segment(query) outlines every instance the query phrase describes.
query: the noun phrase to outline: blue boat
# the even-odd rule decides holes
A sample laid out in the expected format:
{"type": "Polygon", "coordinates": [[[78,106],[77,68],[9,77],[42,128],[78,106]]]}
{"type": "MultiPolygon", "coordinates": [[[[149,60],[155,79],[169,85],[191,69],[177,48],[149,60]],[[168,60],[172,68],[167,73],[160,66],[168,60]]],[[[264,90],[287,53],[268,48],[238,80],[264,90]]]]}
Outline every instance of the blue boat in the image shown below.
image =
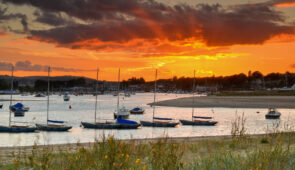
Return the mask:
{"type": "Polygon", "coordinates": [[[48,69],[48,82],[47,99],[47,123],[45,124],[36,124],[36,128],[37,126],[38,130],[45,131],[67,131],[73,127],[65,124],[67,122],[63,121],[50,120],[48,119],[49,117],[49,90],[50,84],[49,86],[50,80],[49,82],[50,74],[49,76],[50,70],[50,66],[48,69]]]}
{"type": "MultiPolygon", "coordinates": [[[[116,117],[116,121],[112,121],[96,122],[97,104],[97,95],[95,95],[95,106],[94,121],[93,123],[87,122],[81,122],[81,124],[84,128],[101,129],[136,129],[142,125],[140,124],[135,121],[130,120],[121,118],[120,117],[116,117]]],[[[120,85],[119,83],[120,81],[120,69],[119,71],[118,86],[118,90],[117,95],[118,93],[119,94],[119,89],[120,85]]],[[[118,94],[117,108],[118,111],[119,109],[119,97],[120,96],[118,94]]],[[[97,93],[98,72],[98,70],[97,69],[97,73],[96,92],[97,93]]]]}
{"type": "Polygon", "coordinates": [[[12,125],[14,126],[0,126],[0,132],[4,132],[19,133],[30,132],[34,132],[38,129],[36,127],[26,126],[18,126],[12,125]]]}
{"type": "MultiPolygon", "coordinates": [[[[126,122],[131,120],[123,119],[118,119],[116,120],[127,121],[125,122],[105,122],[101,123],[99,122],[93,123],[85,122],[81,122],[81,123],[84,128],[101,129],[136,129],[142,125],[136,122],[134,123],[128,123],[126,122]]],[[[133,120],[132,122],[134,122],[133,120]]]]}
{"type": "MultiPolygon", "coordinates": [[[[174,127],[180,124],[179,122],[174,122],[172,118],[166,118],[156,117],[154,116],[155,114],[155,106],[154,104],[152,105],[153,107],[153,120],[151,121],[143,121],[143,120],[139,122],[143,125],[141,126],[156,127],[174,127]]],[[[156,92],[157,90],[156,91],[157,84],[156,86],[157,78],[157,71],[156,69],[155,78],[154,95],[154,101],[153,103],[155,103],[156,99],[156,92]]]]}
{"type": "Polygon", "coordinates": [[[130,110],[131,115],[132,114],[143,114],[145,110],[141,107],[136,107],[130,110]]]}

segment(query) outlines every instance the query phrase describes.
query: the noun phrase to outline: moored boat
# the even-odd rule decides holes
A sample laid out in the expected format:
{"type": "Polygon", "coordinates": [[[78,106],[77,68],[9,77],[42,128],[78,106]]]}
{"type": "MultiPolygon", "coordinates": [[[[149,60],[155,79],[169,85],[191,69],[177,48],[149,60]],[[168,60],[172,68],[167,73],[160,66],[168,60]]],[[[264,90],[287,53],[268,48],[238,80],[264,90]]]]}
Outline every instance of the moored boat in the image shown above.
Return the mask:
{"type": "MultiPolygon", "coordinates": [[[[19,133],[34,132],[38,129],[36,127],[32,126],[25,126],[15,125],[11,125],[11,111],[9,108],[9,125],[7,126],[0,125],[0,132],[17,133],[19,133]]],[[[13,106],[12,105],[12,100],[13,84],[13,78],[14,66],[12,66],[11,83],[11,88],[10,99],[10,103],[9,107],[13,106]]],[[[21,122],[24,123],[28,123],[26,122],[21,122]]]]}
{"type": "Polygon", "coordinates": [[[155,116],[155,104],[156,98],[157,86],[156,81],[157,83],[157,71],[156,69],[155,77],[154,94],[154,101],[152,106],[153,108],[153,116],[152,121],[148,121],[142,120],[139,122],[143,125],[141,126],[156,127],[177,127],[175,126],[179,125],[179,120],[177,123],[174,119],[170,118],[155,117],[154,114],[155,116]]]}
{"type": "Polygon", "coordinates": [[[143,114],[145,110],[141,107],[136,107],[130,110],[131,115],[132,114],[143,114]]]}
{"type": "Polygon", "coordinates": [[[128,119],[130,114],[128,108],[127,110],[124,106],[120,108],[119,108],[118,112],[117,109],[114,113],[114,119],[120,118],[123,119],[128,119]]]}
{"type": "MultiPolygon", "coordinates": [[[[36,126],[39,130],[46,131],[67,131],[73,127],[65,124],[67,122],[63,121],[49,120],[49,95],[47,95],[47,120],[46,124],[36,124],[36,126]]],[[[50,66],[48,69],[48,87],[47,94],[49,94],[50,82],[49,77],[50,79],[50,66]]]]}
{"type": "MultiPolygon", "coordinates": [[[[97,115],[97,95],[95,95],[95,107],[94,120],[93,124],[92,122],[81,122],[81,124],[84,128],[99,129],[136,129],[142,125],[140,124],[135,121],[118,118],[114,121],[115,120],[109,121],[111,120],[101,120],[101,118],[98,122],[96,119],[97,115]]],[[[97,93],[98,79],[98,74],[99,70],[97,68],[97,73],[96,86],[95,88],[97,93]]],[[[117,102],[117,108],[119,111],[119,99],[117,102]]],[[[118,84],[118,90],[117,95],[119,92],[119,88],[120,86],[118,84]]],[[[120,69],[119,71],[119,76],[120,74],[120,69]]],[[[129,114],[129,110],[127,110],[128,112],[129,114]]],[[[121,79],[119,78],[118,78],[119,80],[121,79]]],[[[118,96],[119,98],[119,95],[118,96]]]]}
{"type": "Polygon", "coordinates": [[[65,101],[69,101],[70,99],[70,97],[66,92],[63,97],[64,102],[65,101]]]}
{"type": "Polygon", "coordinates": [[[217,124],[219,122],[215,121],[212,121],[213,117],[203,116],[194,116],[194,112],[195,108],[194,103],[195,105],[195,99],[194,95],[195,91],[195,69],[194,71],[193,87],[192,92],[192,116],[191,120],[180,120],[180,121],[182,124],[183,125],[201,126],[213,126],[217,124]]]}
{"type": "Polygon", "coordinates": [[[281,113],[276,110],[278,109],[273,108],[269,108],[269,110],[267,114],[265,116],[266,119],[279,119],[281,115],[281,113]]]}

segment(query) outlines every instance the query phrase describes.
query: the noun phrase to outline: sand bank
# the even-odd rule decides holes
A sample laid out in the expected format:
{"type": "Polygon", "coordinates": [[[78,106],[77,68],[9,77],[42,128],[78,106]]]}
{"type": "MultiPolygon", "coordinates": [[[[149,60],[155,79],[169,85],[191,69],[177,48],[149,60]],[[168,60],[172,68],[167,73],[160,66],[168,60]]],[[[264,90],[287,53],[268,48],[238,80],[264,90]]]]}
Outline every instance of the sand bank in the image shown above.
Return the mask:
{"type": "MultiPolygon", "coordinates": [[[[203,96],[201,97],[195,97],[195,102],[194,106],[197,107],[206,107],[204,108],[211,107],[217,107],[238,108],[267,108],[271,107],[280,108],[295,108],[295,96],[203,96]]],[[[191,107],[193,106],[192,97],[185,97],[187,98],[182,98],[163,101],[156,102],[157,107],[158,106],[162,106],[181,107],[191,107]]]]}

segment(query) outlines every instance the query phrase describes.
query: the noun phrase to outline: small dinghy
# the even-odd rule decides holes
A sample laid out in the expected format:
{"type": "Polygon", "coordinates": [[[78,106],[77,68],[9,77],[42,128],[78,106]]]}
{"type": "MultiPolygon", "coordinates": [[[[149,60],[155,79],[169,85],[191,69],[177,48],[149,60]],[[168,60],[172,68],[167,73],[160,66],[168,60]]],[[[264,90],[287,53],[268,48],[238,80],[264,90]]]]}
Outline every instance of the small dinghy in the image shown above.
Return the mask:
{"type": "Polygon", "coordinates": [[[141,107],[136,107],[130,110],[131,115],[132,114],[143,114],[145,110],[141,107]]]}
{"type": "Polygon", "coordinates": [[[279,113],[275,108],[269,108],[269,110],[267,114],[265,116],[266,119],[279,119],[281,115],[280,111],[279,113]]]}

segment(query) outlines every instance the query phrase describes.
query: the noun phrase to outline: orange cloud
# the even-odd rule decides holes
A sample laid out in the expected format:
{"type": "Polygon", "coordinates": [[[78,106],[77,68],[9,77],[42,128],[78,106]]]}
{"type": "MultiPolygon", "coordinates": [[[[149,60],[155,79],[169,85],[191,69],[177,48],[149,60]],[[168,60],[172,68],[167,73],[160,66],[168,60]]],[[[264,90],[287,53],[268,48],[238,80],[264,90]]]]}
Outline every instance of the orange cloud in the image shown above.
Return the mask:
{"type": "Polygon", "coordinates": [[[289,7],[295,7],[295,2],[287,2],[285,3],[280,3],[275,5],[275,7],[284,7],[288,8],[289,7]]]}

